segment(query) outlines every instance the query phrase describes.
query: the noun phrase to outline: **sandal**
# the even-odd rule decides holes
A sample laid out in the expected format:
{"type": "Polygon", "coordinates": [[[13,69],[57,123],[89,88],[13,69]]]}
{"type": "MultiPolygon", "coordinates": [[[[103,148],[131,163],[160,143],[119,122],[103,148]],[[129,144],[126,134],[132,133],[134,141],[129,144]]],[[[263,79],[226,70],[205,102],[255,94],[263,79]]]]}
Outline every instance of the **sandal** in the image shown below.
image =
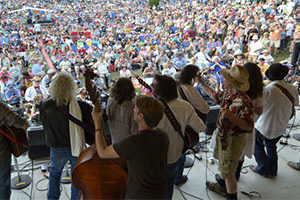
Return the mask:
{"type": "Polygon", "coordinates": [[[206,183],[207,188],[212,191],[217,193],[224,197],[227,197],[227,192],[226,187],[219,186],[221,185],[217,183],[213,183],[208,181],[206,183]]]}

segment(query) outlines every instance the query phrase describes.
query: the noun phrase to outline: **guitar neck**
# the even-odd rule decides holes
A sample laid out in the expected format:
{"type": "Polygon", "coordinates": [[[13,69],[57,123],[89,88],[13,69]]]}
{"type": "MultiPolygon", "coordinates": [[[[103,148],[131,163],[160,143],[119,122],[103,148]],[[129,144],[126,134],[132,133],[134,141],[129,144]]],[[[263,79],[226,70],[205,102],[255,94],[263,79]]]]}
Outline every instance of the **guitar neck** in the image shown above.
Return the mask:
{"type": "Polygon", "coordinates": [[[139,83],[146,88],[150,90],[151,94],[152,93],[152,89],[151,86],[146,83],[140,76],[136,75],[136,77],[139,83]]]}

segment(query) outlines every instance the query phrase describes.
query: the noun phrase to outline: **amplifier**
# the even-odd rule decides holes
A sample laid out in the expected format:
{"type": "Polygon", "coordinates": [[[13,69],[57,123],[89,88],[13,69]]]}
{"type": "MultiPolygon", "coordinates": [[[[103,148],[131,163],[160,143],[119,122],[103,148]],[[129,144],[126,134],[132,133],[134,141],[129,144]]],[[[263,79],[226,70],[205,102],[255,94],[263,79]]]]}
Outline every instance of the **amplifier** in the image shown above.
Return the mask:
{"type": "Polygon", "coordinates": [[[220,106],[210,106],[210,112],[207,114],[206,119],[206,134],[208,135],[212,135],[214,130],[215,130],[216,126],[217,119],[219,114],[220,108],[220,106]]]}
{"type": "Polygon", "coordinates": [[[34,159],[36,159],[44,157],[49,157],[50,153],[50,150],[48,146],[47,148],[45,134],[43,130],[43,126],[36,126],[34,127],[29,127],[27,130],[28,148],[29,149],[28,154],[29,158],[33,160],[34,159]]]}

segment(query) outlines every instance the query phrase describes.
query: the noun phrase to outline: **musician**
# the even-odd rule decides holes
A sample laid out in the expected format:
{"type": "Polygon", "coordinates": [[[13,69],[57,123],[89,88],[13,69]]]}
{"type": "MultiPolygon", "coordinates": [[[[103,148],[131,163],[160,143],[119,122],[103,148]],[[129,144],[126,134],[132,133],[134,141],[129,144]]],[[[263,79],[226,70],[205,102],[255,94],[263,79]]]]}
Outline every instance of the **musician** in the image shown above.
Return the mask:
{"type": "MultiPolygon", "coordinates": [[[[209,110],[209,106],[205,101],[200,94],[193,86],[194,84],[197,80],[197,75],[199,71],[199,68],[195,65],[189,64],[184,67],[180,72],[178,78],[178,94],[179,98],[185,100],[182,95],[181,92],[182,91],[190,104],[196,109],[202,113],[204,114],[208,114],[209,110]]],[[[188,177],[184,175],[185,176],[182,175],[186,158],[185,154],[182,154],[178,166],[175,181],[175,185],[179,186],[183,184],[187,181],[188,177]]]]}
{"type": "Polygon", "coordinates": [[[108,101],[107,107],[108,123],[111,136],[112,140],[112,144],[119,142],[125,138],[138,132],[136,123],[133,117],[134,106],[133,99],[135,96],[135,89],[132,82],[129,78],[123,78],[119,78],[116,82],[112,87],[110,91],[111,92],[110,97],[108,101]]]}
{"type": "MultiPolygon", "coordinates": [[[[73,169],[77,161],[79,154],[83,151],[85,147],[84,132],[82,128],[70,121],[63,111],[70,114],[74,117],[85,123],[87,123],[92,120],[91,114],[92,108],[88,103],[76,99],[77,87],[71,75],[66,72],[60,72],[50,85],[49,90],[51,97],[43,100],[40,106],[40,117],[43,123],[47,145],[50,146],[50,165],[49,188],[47,195],[48,199],[59,199],[60,195],[60,180],[63,168],[68,161],[71,161],[71,169],[73,169]]],[[[71,199],[77,199],[78,191],[72,184],[71,191],[71,199]]]]}
{"type": "MultiPolygon", "coordinates": [[[[10,184],[11,176],[11,150],[9,144],[8,139],[5,138],[4,135],[0,134],[0,199],[10,199],[11,189],[10,190],[11,182],[10,184]]],[[[3,123],[7,123],[9,126],[13,126],[17,128],[21,128],[25,130],[27,129],[28,125],[28,124],[25,119],[22,118],[14,112],[9,109],[1,100],[0,103],[0,124],[2,127],[3,123]]]]}
{"type": "Polygon", "coordinates": [[[214,99],[217,104],[220,104],[221,108],[217,125],[217,136],[216,145],[214,151],[214,157],[219,160],[219,170],[221,173],[221,178],[225,179],[226,187],[222,186],[218,183],[206,182],[207,188],[224,196],[227,195],[227,199],[237,199],[237,182],[235,176],[235,172],[246,143],[246,133],[250,133],[253,129],[254,124],[253,119],[253,106],[250,97],[246,95],[246,91],[248,91],[250,87],[248,70],[240,66],[234,66],[229,70],[221,70],[220,72],[224,78],[224,86],[225,90],[216,92],[203,82],[199,75],[198,80],[202,85],[204,92],[214,99]]]}
{"type": "Polygon", "coordinates": [[[162,118],[164,109],[162,104],[155,98],[141,95],[136,98],[136,103],[134,109],[134,119],[137,123],[139,134],[130,136],[120,142],[109,146],[106,145],[104,138],[104,133],[101,125],[103,119],[102,115],[104,110],[98,113],[93,110],[92,115],[95,123],[96,133],[96,143],[98,155],[102,158],[116,158],[121,157],[122,159],[127,161],[128,168],[128,172],[127,195],[129,199],[164,199],[166,192],[166,174],[167,152],[169,143],[167,135],[161,130],[155,128],[162,118]]]}
{"type": "MultiPolygon", "coordinates": [[[[197,116],[193,107],[188,102],[178,99],[177,85],[174,79],[165,75],[160,75],[156,74],[153,81],[152,85],[152,89],[155,96],[159,99],[165,101],[170,108],[174,115],[181,126],[182,133],[184,133],[185,127],[188,125],[192,127],[196,132],[200,132],[205,130],[205,126],[201,119],[197,116]]],[[[173,127],[171,123],[165,114],[157,127],[165,131],[169,138],[169,143],[167,167],[167,199],[172,199],[173,191],[174,180],[176,175],[176,170],[183,148],[184,142],[178,133],[173,127]]]]}

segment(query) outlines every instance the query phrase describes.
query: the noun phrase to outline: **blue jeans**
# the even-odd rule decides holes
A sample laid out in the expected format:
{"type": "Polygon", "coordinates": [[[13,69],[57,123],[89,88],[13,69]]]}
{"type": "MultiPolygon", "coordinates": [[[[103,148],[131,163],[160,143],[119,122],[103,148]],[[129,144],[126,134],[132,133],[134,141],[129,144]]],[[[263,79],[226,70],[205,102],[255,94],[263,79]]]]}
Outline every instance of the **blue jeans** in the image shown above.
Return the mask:
{"type": "MultiPolygon", "coordinates": [[[[60,196],[60,185],[61,175],[64,167],[68,161],[71,161],[71,174],[75,166],[78,158],[71,155],[71,149],[70,147],[64,148],[58,148],[50,147],[50,169],[49,184],[49,188],[47,196],[49,200],[58,200],[60,196]]],[[[75,188],[73,184],[72,183],[71,190],[71,200],[76,200],[78,197],[78,189],[75,188]]]]}
{"type": "MultiPolygon", "coordinates": [[[[9,152],[5,153],[5,155],[1,158],[0,167],[0,199],[6,200],[10,199],[11,189],[11,153],[9,152]]],[[[2,143],[1,145],[3,145],[2,143]]]]}
{"type": "Polygon", "coordinates": [[[281,136],[278,137],[273,139],[269,139],[264,136],[256,129],[255,130],[255,145],[254,154],[256,161],[258,164],[256,168],[257,172],[262,175],[265,176],[277,176],[278,165],[278,161],[277,148],[276,143],[280,140],[281,136]],[[266,147],[266,151],[268,152],[265,152],[265,146],[266,147]]]}
{"type": "Polygon", "coordinates": [[[183,174],[185,161],[186,159],[186,155],[184,154],[182,154],[178,161],[178,163],[176,171],[175,181],[174,181],[175,183],[180,182],[183,174]]]}
{"type": "Polygon", "coordinates": [[[166,170],[167,168],[166,173],[166,178],[167,190],[167,194],[166,198],[167,200],[171,200],[172,198],[174,186],[174,183],[176,175],[176,171],[179,160],[178,161],[172,164],[168,164],[166,170]]]}

